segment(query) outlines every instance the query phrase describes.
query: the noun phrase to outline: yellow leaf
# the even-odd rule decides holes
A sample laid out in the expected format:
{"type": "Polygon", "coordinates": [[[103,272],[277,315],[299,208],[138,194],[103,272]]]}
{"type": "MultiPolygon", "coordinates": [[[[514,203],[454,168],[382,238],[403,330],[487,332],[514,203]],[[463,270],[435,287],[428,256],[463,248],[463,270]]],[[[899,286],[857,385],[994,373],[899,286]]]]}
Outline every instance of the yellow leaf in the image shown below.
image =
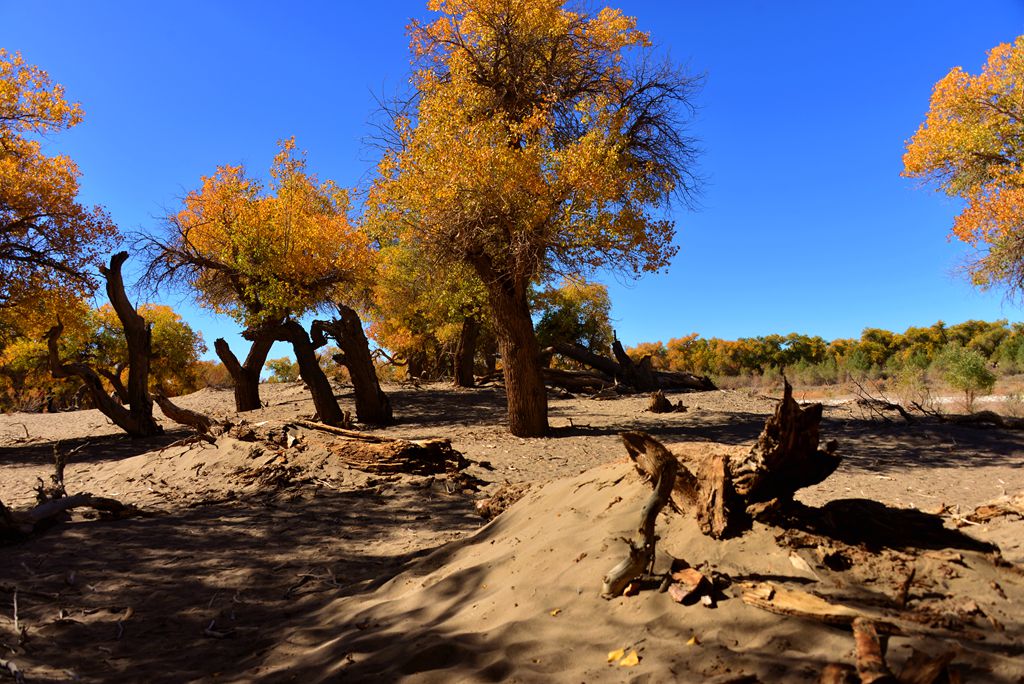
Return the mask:
{"type": "Polygon", "coordinates": [[[620,660],[624,657],[625,653],[625,648],[621,648],[609,652],[607,657],[609,664],[620,660]]]}
{"type": "Polygon", "coordinates": [[[640,659],[638,654],[636,650],[632,650],[628,655],[619,661],[618,665],[621,667],[633,667],[639,664],[640,659]]]}
{"type": "Polygon", "coordinates": [[[561,610],[560,608],[556,608],[550,612],[551,617],[556,617],[559,613],[560,615],[561,610]]]}
{"type": "Polygon", "coordinates": [[[686,643],[691,646],[696,645],[700,645],[700,642],[701,643],[696,635],[693,635],[686,643]]]}

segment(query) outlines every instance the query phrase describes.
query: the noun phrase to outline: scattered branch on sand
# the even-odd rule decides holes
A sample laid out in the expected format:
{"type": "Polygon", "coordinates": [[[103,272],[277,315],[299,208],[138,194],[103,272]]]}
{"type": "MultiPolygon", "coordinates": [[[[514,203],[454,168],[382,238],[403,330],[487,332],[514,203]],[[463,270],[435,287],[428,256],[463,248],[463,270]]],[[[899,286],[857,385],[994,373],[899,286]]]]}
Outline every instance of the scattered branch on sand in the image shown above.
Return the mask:
{"type": "Polygon", "coordinates": [[[966,415],[944,415],[939,417],[941,421],[964,425],[981,426],[989,425],[1004,429],[1013,430],[1024,430],[1024,419],[1007,416],[1002,416],[990,410],[984,410],[966,415]]]}
{"type": "Polygon", "coordinates": [[[1004,496],[992,502],[976,507],[974,511],[966,516],[967,521],[975,523],[981,523],[995,518],[1010,515],[1024,519],[1024,491],[1011,496],[1004,496]]]}
{"type": "Polygon", "coordinates": [[[858,397],[856,404],[861,407],[867,409],[871,416],[882,420],[886,422],[891,422],[886,413],[895,411],[907,422],[913,422],[914,418],[903,406],[897,403],[893,403],[883,398],[880,392],[878,397],[874,395],[855,379],[850,379],[857,388],[856,393],[858,397]]]}
{"type": "Polygon", "coordinates": [[[626,540],[629,545],[628,557],[614,567],[604,578],[601,595],[605,598],[613,598],[619,596],[633,580],[652,572],[656,545],[655,524],[658,515],[671,498],[679,465],[674,455],[659,443],[654,440],[637,439],[634,433],[627,433],[622,436],[626,447],[641,472],[649,475],[656,486],[642,512],[637,541],[626,540]]]}
{"type": "Polygon", "coordinates": [[[856,668],[862,684],[896,684],[896,681],[886,664],[884,657],[884,647],[873,622],[863,618],[857,618],[853,621],[852,626],[855,642],[856,668]]]}
{"type": "Polygon", "coordinates": [[[4,659],[0,657],[0,671],[8,675],[13,678],[15,684],[25,684],[26,681],[23,674],[14,661],[4,659]]]}

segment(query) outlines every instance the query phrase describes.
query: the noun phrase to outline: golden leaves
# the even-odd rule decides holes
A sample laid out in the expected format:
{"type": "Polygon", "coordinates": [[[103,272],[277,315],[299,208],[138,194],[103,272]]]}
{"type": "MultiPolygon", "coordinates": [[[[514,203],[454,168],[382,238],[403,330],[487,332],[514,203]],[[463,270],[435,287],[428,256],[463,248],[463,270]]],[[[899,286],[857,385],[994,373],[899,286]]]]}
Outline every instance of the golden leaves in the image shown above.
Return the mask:
{"type": "Polygon", "coordinates": [[[974,283],[985,286],[1003,281],[1019,290],[1024,270],[1024,254],[1015,246],[1020,229],[1024,229],[1024,39],[1024,35],[1011,44],[1001,44],[992,49],[980,75],[972,76],[958,67],[951,70],[934,88],[926,120],[907,144],[903,175],[933,182],[947,194],[965,199],[968,204],[956,219],[952,233],[959,239],[979,248],[981,256],[969,266],[974,283]]]}

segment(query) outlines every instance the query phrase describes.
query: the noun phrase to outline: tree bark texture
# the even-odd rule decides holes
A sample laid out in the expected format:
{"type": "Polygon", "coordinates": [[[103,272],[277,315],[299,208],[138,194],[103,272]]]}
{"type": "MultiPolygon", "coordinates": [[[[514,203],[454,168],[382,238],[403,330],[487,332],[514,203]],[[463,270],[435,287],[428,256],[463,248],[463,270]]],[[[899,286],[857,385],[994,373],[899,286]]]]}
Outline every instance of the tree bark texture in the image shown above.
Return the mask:
{"type": "Polygon", "coordinates": [[[488,287],[489,298],[494,315],[500,353],[504,370],[510,433],[522,437],[538,437],[548,435],[547,393],[542,374],[540,348],[536,338],[526,292],[517,288],[510,290],[502,286],[502,282],[491,282],[488,287]]]}
{"type": "Polygon", "coordinates": [[[457,347],[455,352],[453,373],[454,379],[453,384],[458,387],[474,387],[474,363],[480,328],[479,320],[473,315],[464,319],[457,347]]]}
{"type": "Polygon", "coordinates": [[[274,341],[272,337],[258,337],[252,341],[244,363],[240,363],[225,340],[219,337],[214,343],[215,351],[227,370],[233,382],[236,411],[241,412],[256,410],[262,407],[259,392],[260,375],[274,341]]]}
{"type": "Polygon", "coordinates": [[[334,357],[337,362],[345,366],[349,372],[355,395],[356,418],[361,423],[372,425],[390,425],[393,421],[393,412],[390,400],[381,388],[360,317],[356,311],[350,307],[338,304],[338,318],[331,321],[314,321],[312,331],[314,343],[318,346],[325,344],[327,336],[333,338],[342,352],[334,357]]]}

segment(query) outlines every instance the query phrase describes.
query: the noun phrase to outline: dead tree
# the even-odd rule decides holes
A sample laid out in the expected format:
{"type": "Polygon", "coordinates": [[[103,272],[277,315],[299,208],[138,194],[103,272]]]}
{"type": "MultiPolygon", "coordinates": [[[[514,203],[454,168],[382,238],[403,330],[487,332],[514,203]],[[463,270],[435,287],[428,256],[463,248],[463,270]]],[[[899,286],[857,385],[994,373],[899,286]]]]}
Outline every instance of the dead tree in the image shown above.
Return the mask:
{"type": "Polygon", "coordinates": [[[125,388],[128,401],[128,408],[110,397],[98,372],[85,363],[65,363],[60,358],[58,342],[64,328],[60,321],[46,333],[48,366],[54,378],[79,378],[98,409],[119,427],[132,436],[145,437],[162,433],[162,429],[153,417],[152,402],[148,392],[148,382],[152,343],[150,326],[130,302],[125,292],[121,269],[128,256],[127,252],[120,252],[111,257],[109,266],[99,269],[106,280],[106,292],[124,330],[128,352],[128,380],[125,388]]]}
{"type": "MultiPolygon", "coordinates": [[[[793,399],[791,386],[785,381],[783,397],[754,445],[744,452],[728,455],[720,453],[681,460],[671,500],[678,508],[695,514],[703,532],[718,539],[747,528],[753,518],[772,510],[783,509],[792,504],[795,491],[824,481],[841,463],[834,440],[819,450],[819,429],[823,406],[816,404],[803,408],[793,399]]],[[[646,433],[625,433],[627,451],[643,474],[653,480],[657,475],[640,456],[662,445],[646,433]]]]}
{"type": "Polygon", "coordinates": [[[271,337],[255,337],[251,342],[251,346],[244,362],[240,362],[230,348],[225,339],[219,338],[214,342],[215,351],[232,379],[236,411],[241,412],[256,410],[262,407],[259,392],[260,374],[274,342],[271,337]]]}
{"type": "Polygon", "coordinates": [[[353,385],[357,420],[361,423],[373,425],[387,425],[393,423],[393,414],[390,400],[381,388],[360,317],[354,309],[345,305],[337,304],[338,317],[330,321],[318,320],[313,322],[312,331],[313,344],[317,347],[325,345],[328,338],[334,339],[341,352],[333,358],[347,368],[353,385]]]}
{"type": "Polygon", "coordinates": [[[653,368],[650,356],[646,356],[638,362],[634,362],[625,351],[617,338],[611,347],[615,359],[605,356],[576,343],[560,342],[551,347],[550,351],[574,360],[592,368],[606,376],[610,380],[636,391],[651,392],[661,389],[699,390],[703,391],[716,389],[714,383],[707,377],[683,372],[658,370],[653,368]]]}

